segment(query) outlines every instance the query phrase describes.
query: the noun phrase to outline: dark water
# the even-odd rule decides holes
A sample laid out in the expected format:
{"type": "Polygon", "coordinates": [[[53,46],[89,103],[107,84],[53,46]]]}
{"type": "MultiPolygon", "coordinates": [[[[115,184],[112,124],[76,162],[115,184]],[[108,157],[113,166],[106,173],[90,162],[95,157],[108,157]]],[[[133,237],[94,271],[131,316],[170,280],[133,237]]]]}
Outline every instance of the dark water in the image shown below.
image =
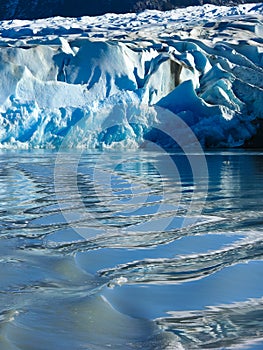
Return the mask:
{"type": "Polygon", "coordinates": [[[46,151],[7,151],[0,154],[0,210],[1,214],[0,257],[0,349],[46,350],[63,349],[263,349],[263,285],[262,281],[263,233],[263,152],[218,152],[185,156],[181,154],[165,155],[152,152],[88,153],[67,152],[59,154],[46,151]]]}

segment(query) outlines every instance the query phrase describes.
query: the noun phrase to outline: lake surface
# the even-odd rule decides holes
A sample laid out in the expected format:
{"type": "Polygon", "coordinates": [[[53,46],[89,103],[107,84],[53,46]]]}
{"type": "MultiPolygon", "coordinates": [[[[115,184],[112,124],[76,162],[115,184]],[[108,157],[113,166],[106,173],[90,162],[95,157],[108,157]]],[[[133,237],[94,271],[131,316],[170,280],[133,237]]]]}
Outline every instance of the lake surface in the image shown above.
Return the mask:
{"type": "Polygon", "coordinates": [[[104,152],[2,151],[0,155],[0,210],[1,214],[0,257],[0,349],[46,350],[115,349],[263,349],[263,285],[262,281],[263,235],[263,152],[235,151],[212,152],[187,155],[139,151],[133,152],[104,152]]]}

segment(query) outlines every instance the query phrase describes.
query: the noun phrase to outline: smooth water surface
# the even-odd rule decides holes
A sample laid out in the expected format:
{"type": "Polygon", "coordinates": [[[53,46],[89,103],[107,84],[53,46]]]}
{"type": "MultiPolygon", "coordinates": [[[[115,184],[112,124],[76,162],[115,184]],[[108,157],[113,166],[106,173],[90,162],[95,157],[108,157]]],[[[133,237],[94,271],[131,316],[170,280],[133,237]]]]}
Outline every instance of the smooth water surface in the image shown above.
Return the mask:
{"type": "Polygon", "coordinates": [[[91,153],[39,151],[3,151],[0,155],[0,210],[1,214],[0,257],[0,350],[107,349],[259,349],[263,348],[263,285],[262,281],[263,233],[263,152],[210,152],[205,155],[161,154],[153,152],[113,152],[91,153]]]}

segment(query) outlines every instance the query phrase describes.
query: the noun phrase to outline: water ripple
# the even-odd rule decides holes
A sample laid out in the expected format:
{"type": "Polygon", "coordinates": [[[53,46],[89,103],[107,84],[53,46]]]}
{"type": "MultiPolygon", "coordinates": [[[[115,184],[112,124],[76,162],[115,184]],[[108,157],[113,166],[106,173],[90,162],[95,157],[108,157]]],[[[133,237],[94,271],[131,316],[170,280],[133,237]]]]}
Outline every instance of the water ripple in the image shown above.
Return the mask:
{"type": "Polygon", "coordinates": [[[54,178],[55,152],[1,153],[0,166],[0,349],[35,349],[35,344],[41,344],[40,349],[57,349],[58,341],[64,349],[105,349],[110,345],[117,349],[170,349],[241,348],[245,346],[252,349],[256,341],[262,341],[262,284],[259,272],[262,266],[263,248],[262,153],[246,153],[217,152],[206,154],[210,177],[194,180],[189,174],[189,166],[185,171],[182,156],[173,155],[175,164],[180,168],[180,177],[176,176],[159,154],[139,152],[130,156],[115,153],[104,156],[105,163],[96,168],[97,154],[83,154],[79,162],[76,177],[72,167],[76,154],[65,155],[65,162],[61,164],[60,185],[55,191],[54,178]]]}
{"type": "Polygon", "coordinates": [[[99,271],[100,276],[104,277],[106,276],[111,279],[110,285],[120,284],[153,283],[180,283],[203,278],[223,269],[223,268],[240,263],[244,263],[253,260],[262,260],[263,256],[263,240],[260,239],[252,241],[245,241],[232,247],[227,247],[227,248],[209,253],[170,259],[150,259],[133,262],[112,268],[99,271]]]}
{"type": "Polygon", "coordinates": [[[175,334],[177,338],[186,349],[220,349],[247,348],[248,338],[250,343],[263,340],[263,298],[258,299],[252,299],[248,301],[214,307],[209,307],[205,310],[196,311],[170,312],[168,317],[160,318],[156,320],[157,324],[164,329],[175,334]]]}

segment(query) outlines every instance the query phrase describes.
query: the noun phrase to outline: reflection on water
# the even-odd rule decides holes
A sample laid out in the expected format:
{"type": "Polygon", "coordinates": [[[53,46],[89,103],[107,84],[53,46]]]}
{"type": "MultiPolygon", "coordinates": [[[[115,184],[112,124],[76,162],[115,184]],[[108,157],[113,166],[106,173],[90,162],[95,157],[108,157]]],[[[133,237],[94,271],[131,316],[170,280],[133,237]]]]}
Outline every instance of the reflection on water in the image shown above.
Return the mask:
{"type": "Polygon", "coordinates": [[[0,211],[1,215],[0,256],[0,348],[5,350],[22,349],[120,349],[259,349],[263,347],[262,267],[263,245],[263,187],[263,152],[211,152],[206,154],[206,163],[201,155],[195,154],[188,158],[182,154],[164,155],[152,152],[116,153],[88,153],[66,152],[58,159],[57,153],[48,151],[20,152],[1,152],[0,159],[0,211]]]}

